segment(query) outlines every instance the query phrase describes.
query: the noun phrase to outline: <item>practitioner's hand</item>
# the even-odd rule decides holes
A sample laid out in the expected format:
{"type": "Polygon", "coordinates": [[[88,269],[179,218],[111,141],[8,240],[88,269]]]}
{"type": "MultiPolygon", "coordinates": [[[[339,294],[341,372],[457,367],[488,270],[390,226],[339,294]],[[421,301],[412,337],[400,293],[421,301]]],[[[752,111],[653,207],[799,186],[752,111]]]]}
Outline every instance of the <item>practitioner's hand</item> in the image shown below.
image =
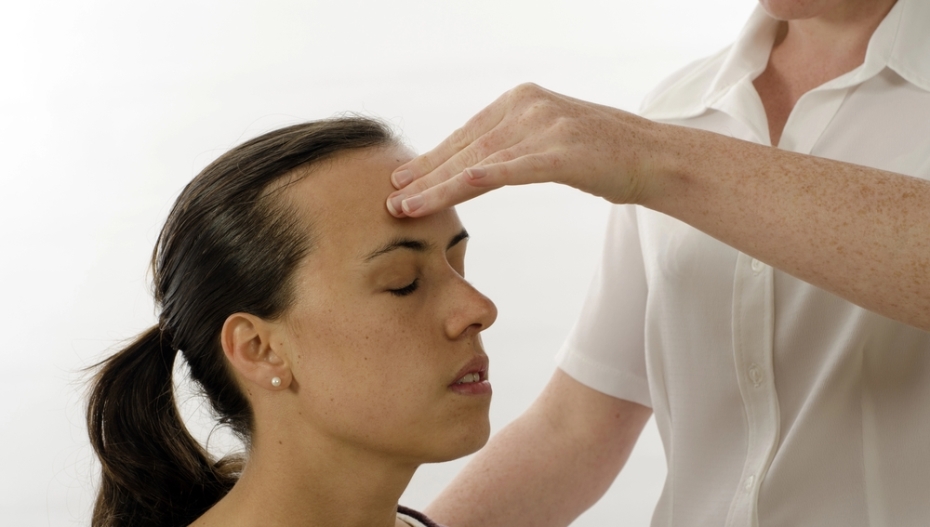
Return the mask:
{"type": "Polygon", "coordinates": [[[562,183],[616,203],[641,203],[653,190],[657,156],[663,146],[660,125],[619,110],[567,97],[531,84],[524,84],[506,93],[432,150],[397,168],[391,178],[397,190],[387,199],[388,210],[396,216],[420,217],[454,205],[501,186],[546,182],[562,183]]]}

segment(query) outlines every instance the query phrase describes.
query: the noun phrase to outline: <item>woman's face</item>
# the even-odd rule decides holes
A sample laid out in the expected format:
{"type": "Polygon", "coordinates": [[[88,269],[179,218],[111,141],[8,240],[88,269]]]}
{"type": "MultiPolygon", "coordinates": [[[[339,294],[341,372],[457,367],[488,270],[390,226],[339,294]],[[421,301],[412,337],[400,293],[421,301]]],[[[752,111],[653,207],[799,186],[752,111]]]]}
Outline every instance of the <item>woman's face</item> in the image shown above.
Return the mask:
{"type": "Polygon", "coordinates": [[[300,212],[312,235],[311,250],[295,274],[295,302],[281,321],[281,340],[293,377],[290,388],[302,419],[317,434],[406,461],[421,463],[452,459],[473,452],[486,442],[489,432],[488,414],[491,392],[487,378],[487,360],[479,334],[497,318],[495,305],[463,279],[467,236],[454,210],[447,210],[422,219],[395,219],[385,210],[384,199],[392,191],[389,176],[396,167],[412,158],[413,154],[401,145],[349,152],[313,168],[307,176],[287,188],[285,199],[300,212]]]}

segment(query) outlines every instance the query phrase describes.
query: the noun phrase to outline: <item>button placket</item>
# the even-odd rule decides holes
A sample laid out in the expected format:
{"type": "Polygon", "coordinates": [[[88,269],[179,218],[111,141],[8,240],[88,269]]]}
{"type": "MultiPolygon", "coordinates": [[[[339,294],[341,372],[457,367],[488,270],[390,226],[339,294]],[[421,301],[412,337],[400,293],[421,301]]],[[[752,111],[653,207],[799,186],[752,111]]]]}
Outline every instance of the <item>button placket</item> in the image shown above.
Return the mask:
{"type": "Polygon", "coordinates": [[[761,484],[776,449],[779,431],[779,415],[774,383],[768,381],[772,376],[772,354],[774,323],[774,293],[773,270],[761,262],[740,252],[737,262],[737,271],[734,279],[732,320],[733,326],[733,350],[737,379],[747,422],[747,449],[738,491],[734,496],[728,513],[726,525],[730,527],[756,525],[758,496],[761,484]]]}
{"type": "Polygon", "coordinates": [[[763,375],[760,367],[756,364],[752,364],[749,368],[748,373],[749,378],[754,387],[758,388],[761,387],[763,380],[763,375]]]}

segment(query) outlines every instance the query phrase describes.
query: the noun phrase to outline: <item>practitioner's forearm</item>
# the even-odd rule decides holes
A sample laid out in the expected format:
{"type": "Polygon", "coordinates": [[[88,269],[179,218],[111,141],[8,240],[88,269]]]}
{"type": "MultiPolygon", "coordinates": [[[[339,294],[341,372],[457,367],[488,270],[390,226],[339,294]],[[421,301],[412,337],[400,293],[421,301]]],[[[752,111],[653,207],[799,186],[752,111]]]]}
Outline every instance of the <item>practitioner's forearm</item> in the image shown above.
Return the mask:
{"type": "Polygon", "coordinates": [[[770,148],[690,129],[669,127],[666,176],[657,192],[642,204],[684,221],[734,247],[769,264],[871,310],[926,330],[930,330],[930,181],[770,148]]]}
{"type": "Polygon", "coordinates": [[[491,441],[426,510],[428,515],[443,524],[455,527],[565,526],[590,504],[580,501],[577,496],[565,495],[574,489],[562,488],[564,470],[560,467],[561,463],[547,448],[525,448],[522,438],[539,436],[552,431],[537,429],[536,423],[528,422],[525,417],[512,423],[494,437],[491,441]]]}
{"type": "Polygon", "coordinates": [[[562,183],[616,203],[637,203],[674,216],[763,261],[875,312],[930,331],[930,181],[778,150],[701,131],[651,122],[622,111],[574,99],[531,85],[523,85],[503,95],[435,149],[398,168],[392,181],[399,190],[387,198],[387,209],[397,216],[424,216],[501,186],[548,182],[562,183]]]}
{"type": "Polygon", "coordinates": [[[529,527],[566,526],[601,497],[624,464],[651,412],[648,408],[601,394],[581,385],[561,372],[557,372],[547,390],[527,413],[494,436],[489,443],[427,509],[426,513],[440,523],[454,527],[529,527]],[[569,417],[574,406],[576,415],[569,417]]]}

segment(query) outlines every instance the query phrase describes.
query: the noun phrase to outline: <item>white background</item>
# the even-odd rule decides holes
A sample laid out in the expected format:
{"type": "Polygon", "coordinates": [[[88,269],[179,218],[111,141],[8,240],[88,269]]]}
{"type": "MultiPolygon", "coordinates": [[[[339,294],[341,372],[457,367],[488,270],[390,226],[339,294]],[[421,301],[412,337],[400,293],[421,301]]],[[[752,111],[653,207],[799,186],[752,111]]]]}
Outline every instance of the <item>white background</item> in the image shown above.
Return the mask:
{"type": "MultiPolygon", "coordinates": [[[[87,525],[97,469],[85,437],[83,369],[155,321],[146,266],[159,228],[179,190],[208,162],[238,142],[283,125],[354,110],[393,122],[415,149],[425,152],[504,91],[526,80],[580,98],[633,111],[652,85],[686,63],[714,52],[733,40],[756,3],[752,0],[669,0],[600,2],[595,0],[473,1],[196,1],[34,0],[4,3],[0,10],[0,310],[2,345],[0,383],[0,524],[7,526],[87,525]]],[[[556,352],[579,310],[598,256],[607,204],[555,185],[503,190],[458,208],[469,233],[468,278],[497,303],[501,316],[485,334],[495,393],[491,416],[495,432],[522,412],[550,377],[556,352]]],[[[627,466],[604,499],[573,525],[647,525],[666,474],[662,449],[654,424],[649,425],[627,466]]],[[[421,468],[402,500],[416,509],[428,503],[463,464],[459,461],[421,468]]],[[[182,394],[194,430],[204,438],[210,428],[192,395],[182,394]]]]}

